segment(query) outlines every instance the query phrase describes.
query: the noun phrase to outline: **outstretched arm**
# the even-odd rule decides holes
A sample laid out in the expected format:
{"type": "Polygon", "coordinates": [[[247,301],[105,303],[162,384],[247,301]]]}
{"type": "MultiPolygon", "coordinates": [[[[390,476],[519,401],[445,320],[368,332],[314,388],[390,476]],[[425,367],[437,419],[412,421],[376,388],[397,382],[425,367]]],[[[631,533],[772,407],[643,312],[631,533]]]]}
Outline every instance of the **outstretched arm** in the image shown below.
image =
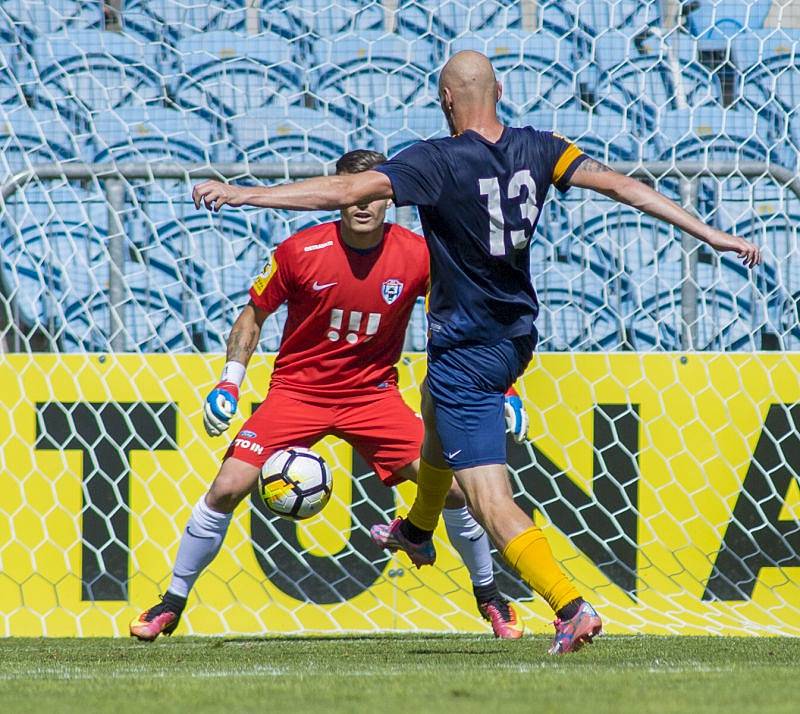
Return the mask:
{"type": "Polygon", "coordinates": [[[689,213],[673,201],[641,182],[614,171],[605,165],[591,159],[587,159],[581,163],[569,179],[569,184],[575,187],[592,189],[620,202],[625,203],[654,217],[665,221],[685,232],[706,243],[717,251],[735,251],[747,267],[754,267],[762,262],[760,249],[754,244],[740,237],[727,234],[704,223],[689,213]]]}
{"type": "Polygon", "coordinates": [[[194,186],[192,196],[197,209],[202,203],[207,209],[217,211],[225,204],[233,207],[248,206],[293,210],[333,210],[381,199],[391,199],[393,195],[391,182],[385,174],[373,170],[352,174],[321,177],[271,186],[237,186],[218,181],[210,180],[194,186]]]}

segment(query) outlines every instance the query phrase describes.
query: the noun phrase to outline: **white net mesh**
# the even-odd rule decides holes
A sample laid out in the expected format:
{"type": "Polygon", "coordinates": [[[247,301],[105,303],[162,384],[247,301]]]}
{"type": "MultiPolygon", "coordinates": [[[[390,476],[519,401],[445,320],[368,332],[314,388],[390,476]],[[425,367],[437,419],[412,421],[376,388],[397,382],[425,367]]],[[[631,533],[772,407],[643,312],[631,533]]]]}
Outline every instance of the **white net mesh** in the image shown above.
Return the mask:
{"type": "MultiPolygon", "coordinates": [[[[800,355],[800,272],[796,110],[800,83],[800,8],[792,0],[654,1],[386,0],[382,2],[254,0],[145,0],[122,3],[0,0],[0,349],[0,494],[0,615],[6,635],[116,633],[166,585],[183,522],[216,471],[222,448],[200,432],[200,403],[219,372],[226,335],[271,247],[299,229],[331,216],[226,209],[217,216],[193,209],[189,189],[199,167],[237,181],[324,173],[345,150],[364,147],[395,153],[413,141],[446,131],[436,100],[437,71],[452,52],[472,47],[488,53],[504,86],[502,119],[560,131],[597,159],[632,170],[712,224],[758,241],[767,263],[753,274],[625,206],[576,190],[549,198],[530,252],[542,305],[540,353],[520,386],[532,418],[531,443],[510,448],[510,466],[519,501],[546,526],[559,559],[606,616],[611,632],[800,632],[800,489],[800,355]]],[[[365,528],[411,501],[413,486],[387,491],[345,444],[330,439],[319,448],[334,468],[335,496],[321,517],[301,527],[265,517],[259,506],[241,508],[222,553],[200,580],[186,617],[189,632],[203,633],[317,630],[479,629],[466,573],[445,540],[437,568],[418,575],[370,546],[365,528]]],[[[406,398],[416,407],[424,365],[423,305],[413,315],[401,372],[406,398]]],[[[499,583],[541,627],[550,613],[502,569],[499,583]]],[[[261,400],[272,358],[255,357],[246,400],[261,400]]],[[[265,325],[261,350],[276,350],[284,317],[280,311],[265,325]]],[[[402,210],[390,217],[414,228],[416,215],[402,210]]]]}

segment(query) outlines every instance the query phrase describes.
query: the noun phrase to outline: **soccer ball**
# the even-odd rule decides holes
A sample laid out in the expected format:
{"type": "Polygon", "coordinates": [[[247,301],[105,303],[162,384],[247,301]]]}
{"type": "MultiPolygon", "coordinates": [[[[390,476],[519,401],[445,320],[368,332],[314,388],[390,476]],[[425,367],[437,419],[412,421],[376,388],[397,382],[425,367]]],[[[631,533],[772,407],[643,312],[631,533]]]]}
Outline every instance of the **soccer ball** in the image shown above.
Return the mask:
{"type": "Polygon", "coordinates": [[[259,480],[259,493],[268,510],[277,515],[288,519],[297,520],[307,519],[317,514],[325,507],[332,493],[332,481],[331,472],[324,459],[309,449],[298,447],[291,447],[273,453],[262,468],[259,480]]]}

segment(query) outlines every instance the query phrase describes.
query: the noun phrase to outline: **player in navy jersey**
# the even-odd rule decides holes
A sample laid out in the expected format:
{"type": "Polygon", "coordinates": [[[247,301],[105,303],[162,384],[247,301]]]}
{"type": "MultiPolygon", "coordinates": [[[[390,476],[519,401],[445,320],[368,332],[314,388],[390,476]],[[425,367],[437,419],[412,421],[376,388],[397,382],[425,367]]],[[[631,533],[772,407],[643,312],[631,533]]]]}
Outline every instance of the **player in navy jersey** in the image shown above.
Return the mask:
{"type": "Polygon", "coordinates": [[[270,187],[237,187],[210,180],[194,187],[194,203],[216,210],[225,205],[304,210],[329,210],[379,198],[392,198],[399,205],[418,205],[431,260],[430,330],[428,372],[422,395],[425,430],[416,500],[407,518],[373,528],[373,540],[392,550],[404,550],[416,564],[432,563],[435,558],[431,537],[449,487],[451,467],[474,512],[506,559],[556,611],[556,635],[549,652],[556,654],[574,651],[601,632],[602,622],[592,607],[586,603],[555,562],[544,535],[513,501],[505,464],[503,393],[526,368],[537,340],[535,323],[539,305],[530,280],[528,245],[550,184],[565,192],[571,185],[594,190],[668,222],[719,251],[735,251],[749,268],[762,262],[756,245],[706,225],[660,193],[585,156],[578,148],[556,133],[502,126],[495,110],[502,91],[487,57],[468,50],[451,57],[440,75],[439,98],[453,135],[448,138],[417,143],[375,170],[348,177],[327,177],[270,187]]]}

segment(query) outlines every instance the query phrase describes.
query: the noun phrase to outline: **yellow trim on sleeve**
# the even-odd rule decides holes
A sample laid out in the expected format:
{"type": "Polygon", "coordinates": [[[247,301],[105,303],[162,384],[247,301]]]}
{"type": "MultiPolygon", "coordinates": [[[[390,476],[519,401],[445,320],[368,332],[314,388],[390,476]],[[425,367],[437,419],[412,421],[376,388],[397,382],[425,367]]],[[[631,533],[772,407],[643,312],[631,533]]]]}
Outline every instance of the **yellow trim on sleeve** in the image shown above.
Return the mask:
{"type": "Polygon", "coordinates": [[[582,155],[582,151],[574,144],[570,143],[561,155],[554,168],[552,179],[553,183],[558,183],[572,164],[575,159],[582,155]]]}
{"type": "Polygon", "coordinates": [[[261,296],[266,289],[270,281],[277,271],[278,264],[276,256],[273,255],[268,263],[264,267],[261,273],[255,279],[252,287],[257,296],[261,296]]]}

